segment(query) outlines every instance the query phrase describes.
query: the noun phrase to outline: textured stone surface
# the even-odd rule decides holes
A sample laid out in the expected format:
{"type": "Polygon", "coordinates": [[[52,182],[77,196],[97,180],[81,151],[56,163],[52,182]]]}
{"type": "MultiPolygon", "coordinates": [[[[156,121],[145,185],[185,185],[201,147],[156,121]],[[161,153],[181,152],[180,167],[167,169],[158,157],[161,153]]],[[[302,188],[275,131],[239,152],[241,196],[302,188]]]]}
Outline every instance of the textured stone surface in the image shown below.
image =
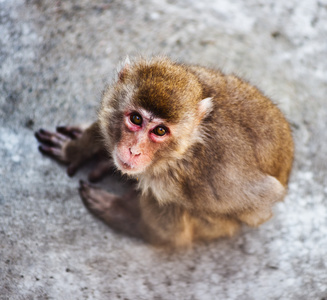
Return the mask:
{"type": "MultiPolygon", "coordinates": [[[[277,1],[269,0],[174,1],[144,0],[43,1],[39,0],[0,0],[0,299],[319,299],[326,299],[327,295],[327,62],[327,2],[302,0],[277,1]],[[33,132],[40,127],[52,129],[59,124],[75,124],[94,121],[103,86],[113,78],[115,66],[125,55],[146,54],[163,53],[179,60],[218,67],[243,76],[263,90],[277,102],[292,124],[296,146],[296,158],[287,198],[275,207],[276,217],[258,229],[246,228],[232,239],[224,239],[180,253],[168,254],[135,240],[117,234],[91,216],[83,206],[77,192],[78,178],[86,178],[86,169],[81,170],[75,178],[68,178],[63,167],[39,154],[33,132]]],[[[108,178],[101,184],[118,193],[123,187],[116,178],[108,178]]]]}

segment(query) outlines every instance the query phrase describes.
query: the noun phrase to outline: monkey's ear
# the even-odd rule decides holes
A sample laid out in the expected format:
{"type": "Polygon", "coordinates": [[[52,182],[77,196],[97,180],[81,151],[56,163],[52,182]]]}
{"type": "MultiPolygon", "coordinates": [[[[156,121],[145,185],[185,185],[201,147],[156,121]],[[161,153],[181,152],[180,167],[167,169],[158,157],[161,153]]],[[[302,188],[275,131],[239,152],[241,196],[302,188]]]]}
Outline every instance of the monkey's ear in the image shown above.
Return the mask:
{"type": "Polygon", "coordinates": [[[199,118],[201,120],[210,114],[210,113],[213,109],[213,104],[212,100],[213,98],[211,96],[200,101],[199,106],[198,104],[199,118]]]}
{"type": "Polygon", "coordinates": [[[130,65],[130,60],[128,56],[126,56],[125,60],[121,63],[120,64],[117,69],[118,73],[118,78],[120,81],[124,79],[124,77],[125,77],[130,65]]]}

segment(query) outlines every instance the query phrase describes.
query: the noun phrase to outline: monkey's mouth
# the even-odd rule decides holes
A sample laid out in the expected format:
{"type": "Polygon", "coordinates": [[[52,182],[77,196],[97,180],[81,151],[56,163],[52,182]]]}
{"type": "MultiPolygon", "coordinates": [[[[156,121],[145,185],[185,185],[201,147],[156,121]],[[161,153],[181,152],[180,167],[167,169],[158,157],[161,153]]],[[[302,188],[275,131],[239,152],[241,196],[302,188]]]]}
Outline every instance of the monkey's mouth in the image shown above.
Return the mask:
{"type": "Polygon", "coordinates": [[[121,169],[126,170],[132,170],[133,168],[134,167],[130,164],[125,162],[117,155],[117,159],[118,165],[121,169]]]}
{"type": "Polygon", "coordinates": [[[122,162],[122,164],[124,168],[125,169],[129,169],[127,170],[133,169],[133,166],[132,166],[127,163],[122,162]]]}
{"type": "Polygon", "coordinates": [[[135,171],[135,166],[134,166],[131,164],[124,161],[119,155],[119,153],[116,153],[116,155],[114,155],[114,160],[118,169],[119,169],[123,172],[131,172],[135,171]]]}
{"type": "Polygon", "coordinates": [[[145,166],[139,166],[141,165],[136,162],[130,161],[126,161],[126,159],[123,159],[118,149],[117,150],[116,148],[112,154],[113,159],[116,166],[122,173],[131,174],[129,175],[136,174],[137,174],[143,171],[144,167],[145,166]]]}

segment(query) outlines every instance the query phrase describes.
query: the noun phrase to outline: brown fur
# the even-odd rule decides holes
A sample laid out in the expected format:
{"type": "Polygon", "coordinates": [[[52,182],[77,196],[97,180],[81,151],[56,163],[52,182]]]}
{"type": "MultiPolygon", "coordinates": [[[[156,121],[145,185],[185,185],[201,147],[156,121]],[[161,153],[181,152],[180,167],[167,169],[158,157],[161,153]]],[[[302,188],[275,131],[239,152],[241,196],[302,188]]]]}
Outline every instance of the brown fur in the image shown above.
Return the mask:
{"type": "MultiPolygon", "coordinates": [[[[140,60],[123,68],[118,77],[118,81],[104,92],[98,120],[92,128],[94,137],[101,134],[105,145],[111,155],[119,143],[125,144],[132,140],[132,133],[125,130],[123,124],[124,112],[128,109],[136,110],[143,109],[164,120],[170,127],[173,133],[164,143],[158,145],[151,142],[144,142],[142,152],[151,154],[152,162],[142,173],[134,175],[138,180],[137,193],[134,197],[138,213],[133,215],[127,207],[124,226],[117,228],[114,213],[105,203],[123,201],[113,196],[89,196],[97,194],[94,189],[86,184],[81,185],[80,193],[87,207],[94,213],[110,225],[127,233],[138,231],[137,235],[154,244],[167,244],[175,246],[187,245],[196,240],[209,240],[223,236],[231,236],[238,228],[242,222],[255,227],[272,217],[271,206],[284,198],[293,159],[293,143],[289,125],[279,109],[255,87],[233,75],[225,75],[218,71],[197,66],[180,65],[165,58],[155,58],[149,61],[140,60]]],[[[79,143],[82,149],[95,147],[91,141],[83,142],[83,137],[73,142],[79,143]]]]}

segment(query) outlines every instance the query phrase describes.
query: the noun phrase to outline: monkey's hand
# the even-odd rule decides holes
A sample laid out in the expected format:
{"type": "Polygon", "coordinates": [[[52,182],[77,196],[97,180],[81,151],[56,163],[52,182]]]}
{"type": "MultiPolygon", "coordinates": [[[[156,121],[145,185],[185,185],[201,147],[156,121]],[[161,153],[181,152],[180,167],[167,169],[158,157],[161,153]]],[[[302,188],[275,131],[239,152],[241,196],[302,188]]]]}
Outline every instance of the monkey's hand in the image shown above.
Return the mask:
{"type": "Polygon", "coordinates": [[[95,123],[85,130],[79,127],[57,127],[56,132],[52,132],[42,129],[41,129],[35,133],[36,139],[40,142],[39,149],[42,153],[51,157],[63,163],[68,165],[67,172],[68,176],[73,176],[80,167],[92,158],[97,158],[97,165],[91,172],[89,175],[89,181],[99,181],[103,176],[109,172],[113,166],[112,160],[108,156],[104,147],[98,138],[96,138],[97,134],[97,124],[95,123]]]}

